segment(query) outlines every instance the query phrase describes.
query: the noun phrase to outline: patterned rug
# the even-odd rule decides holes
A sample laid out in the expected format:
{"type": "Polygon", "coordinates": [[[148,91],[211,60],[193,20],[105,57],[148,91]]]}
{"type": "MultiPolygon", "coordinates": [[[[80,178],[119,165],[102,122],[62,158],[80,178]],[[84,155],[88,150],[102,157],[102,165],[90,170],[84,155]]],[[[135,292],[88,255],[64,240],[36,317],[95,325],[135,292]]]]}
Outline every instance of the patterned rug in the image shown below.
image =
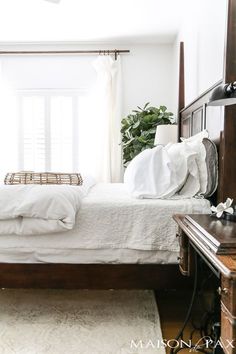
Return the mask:
{"type": "Polygon", "coordinates": [[[159,317],[153,293],[152,291],[127,291],[123,290],[105,291],[73,290],[0,290],[0,354],[122,354],[157,353],[164,354],[164,349],[152,348],[162,337],[159,317]]]}

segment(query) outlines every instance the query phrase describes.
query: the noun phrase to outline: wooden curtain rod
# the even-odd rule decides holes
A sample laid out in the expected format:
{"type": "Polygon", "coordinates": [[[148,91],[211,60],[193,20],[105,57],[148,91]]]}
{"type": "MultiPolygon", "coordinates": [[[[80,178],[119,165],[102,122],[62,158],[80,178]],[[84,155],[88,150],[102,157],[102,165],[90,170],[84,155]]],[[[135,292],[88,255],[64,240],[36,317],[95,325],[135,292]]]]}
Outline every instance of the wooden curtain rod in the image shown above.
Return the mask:
{"type": "Polygon", "coordinates": [[[112,50],[34,50],[6,50],[0,50],[0,55],[25,55],[44,54],[93,54],[107,54],[107,55],[111,54],[115,54],[115,56],[122,53],[130,53],[130,50],[122,50],[114,49],[112,50]]]}

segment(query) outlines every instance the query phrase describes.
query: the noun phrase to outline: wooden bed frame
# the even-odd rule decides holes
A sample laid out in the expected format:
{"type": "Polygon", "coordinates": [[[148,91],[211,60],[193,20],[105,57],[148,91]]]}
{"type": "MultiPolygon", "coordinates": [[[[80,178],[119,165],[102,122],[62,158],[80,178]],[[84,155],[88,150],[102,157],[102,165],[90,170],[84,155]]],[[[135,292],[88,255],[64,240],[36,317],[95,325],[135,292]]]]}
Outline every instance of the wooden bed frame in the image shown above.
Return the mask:
{"type": "MultiPolygon", "coordinates": [[[[189,282],[181,275],[178,269],[178,265],[160,265],[153,264],[147,265],[125,264],[116,265],[96,264],[18,264],[0,263],[0,288],[55,288],[116,289],[120,288],[131,289],[150,289],[181,288],[189,286],[189,282]]],[[[211,137],[217,144],[219,151],[219,183],[217,199],[221,201],[229,197],[236,199],[236,105],[230,106],[223,112],[221,108],[207,106],[208,99],[213,89],[222,82],[231,82],[236,80],[236,0],[228,0],[228,20],[225,50],[225,60],[224,75],[223,79],[208,90],[186,107],[184,98],[185,94],[184,89],[184,43],[180,44],[179,100],[179,135],[186,137],[190,136],[206,128],[209,132],[211,137]]]]}

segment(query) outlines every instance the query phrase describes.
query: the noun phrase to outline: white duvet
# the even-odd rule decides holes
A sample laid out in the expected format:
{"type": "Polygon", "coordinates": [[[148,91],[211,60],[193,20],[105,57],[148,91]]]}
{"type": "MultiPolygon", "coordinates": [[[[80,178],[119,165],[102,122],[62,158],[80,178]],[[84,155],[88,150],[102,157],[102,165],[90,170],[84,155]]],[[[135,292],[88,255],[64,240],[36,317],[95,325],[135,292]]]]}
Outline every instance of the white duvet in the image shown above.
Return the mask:
{"type": "Polygon", "coordinates": [[[73,228],[75,224],[76,215],[79,210],[83,197],[87,195],[89,189],[94,183],[92,179],[86,178],[82,186],[58,185],[0,185],[0,234],[34,235],[38,234],[53,233],[69,230],[73,228]]]}
{"type": "Polygon", "coordinates": [[[106,262],[119,263],[129,263],[138,262],[142,263],[159,262],[164,263],[175,262],[179,248],[178,241],[176,237],[177,225],[172,218],[173,214],[211,213],[209,200],[193,198],[173,200],[151,199],[139,199],[131,197],[122,183],[99,183],[92,187],[87,196],[83,198],[81,207],[76,217],[75,227],[67,232],[63,231],[59,233],[29,236],[25,235],[0,235],[0,262],[29,263],[41,262],[58,263],[102,263],[106,262]],[[171,256],[162,252],[176,252],[171,256]]]}

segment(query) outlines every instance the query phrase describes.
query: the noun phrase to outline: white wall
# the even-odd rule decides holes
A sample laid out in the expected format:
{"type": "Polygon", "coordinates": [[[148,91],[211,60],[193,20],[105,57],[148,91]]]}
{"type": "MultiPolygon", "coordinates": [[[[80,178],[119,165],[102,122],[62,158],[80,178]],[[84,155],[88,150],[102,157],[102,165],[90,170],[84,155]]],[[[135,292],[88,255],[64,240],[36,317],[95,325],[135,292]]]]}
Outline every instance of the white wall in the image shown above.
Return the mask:
{"type": "MultiPolygon", "coordinates": [[[[169,44],[150,44],[122,45],[122,42],[118,47],[124,49],[130,49],[130,54],[122,54],[122,61],[123,83],[123,115],[127,115],[131,110],[136,108],[137,105],[142,106],[148,101],[153,105],[166,105],[169,110],[174,110],[174,93],[170,88],[173,72],[173,46],[169,44]]],[[[92,85],[96,77],[92,63],[95,57],[93,56],[43,56],[39,57],[25,56],[19,57],[6,57],[3,59],[2,70],[10,85],[15,88],[55,88],[62,87],[66,88],[89,87],[92,85]]],[[[87,49],[97,49],[102,46],[98,44],[86,46],[87,49]]],[[[103,44],[102,48],[114,49],[114,45],[107,45],[103,44]]],[[[76,48],[81,49],[86,47],[77,45],[76,48]]]]}
{"type": "Polygon", "coordinates": [[[174,110],[174,93],[171,89],[171,83],[173,72],[173,49],[172,45],[137,45],[131,48],[131,53],[123,59],[124,96],[124,113],[126,114],[136,107],[137,105],[142,106],[147,102],[151,102],[152,105],[166,105],[170,111],[174,110]]]}
{"type": "MultiPolygon", "coordinates": [[[[185,51],[185,100],[186,105],[218,81],[223,78],[224,39],[225,39],[227,0],[197,0],[194,5],[190,3],[186,9],[186,15],[174,45],[176,74],[177,72],[177,66],[179,46],[180,41],[184,41],[185,51]]],[[[177,91],[178,76],[175,74],[175,90],[177,91]]]]}

